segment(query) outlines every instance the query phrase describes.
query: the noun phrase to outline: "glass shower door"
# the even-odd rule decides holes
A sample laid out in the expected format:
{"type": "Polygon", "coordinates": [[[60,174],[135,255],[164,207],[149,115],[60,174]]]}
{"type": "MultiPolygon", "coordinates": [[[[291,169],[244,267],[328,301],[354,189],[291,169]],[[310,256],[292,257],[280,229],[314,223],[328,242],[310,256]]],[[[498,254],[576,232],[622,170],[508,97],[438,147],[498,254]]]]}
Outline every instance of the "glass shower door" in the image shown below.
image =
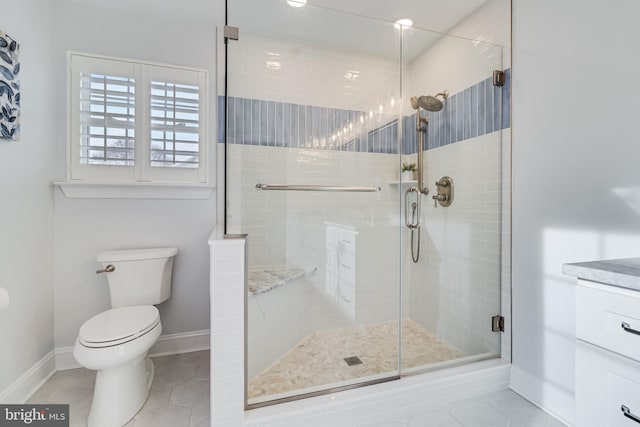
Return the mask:
{"type": "Polygon", "coordinates": [[[226,147],[218,143],[220,156],[226,155],[226,233],[248,233],[247,346],[247,406],[253,406],[366,383],[388,380],[399,377],[400,244],[400,135],[402,126],[400,100],[400,30],[388,23],[311,6],[295,7],[281,0],[232,0],[228,7],[229,24],[239,28],[240,37],[227,45],[226,106],[223,93],[219,94],[221,111],[226,111],[226,147]]]}
{"type": "MultiPolygon", "coordinates": [[[[500,315],[501,290],[502,184],[507,179],[502,176],[502,155],[503,129],[509,128],[509,84],[494,85],[494,70],[502,71],[502,46],[448,35],[438,35],[412,27],[403,33],[403,148],[403,162],[420,164],[418,139],[422,137],[422,170],[429,193],[421,195],[419,232],[405,228],[403,250],[403,347],[402,375],[415,372],[500,356],[500,333],[492,330],[492,318],[500,315]],[[416,126],[418,114],[420,126],[416,126]]],[[[510,77],[507,69],[504,78],[510,77]]]]}

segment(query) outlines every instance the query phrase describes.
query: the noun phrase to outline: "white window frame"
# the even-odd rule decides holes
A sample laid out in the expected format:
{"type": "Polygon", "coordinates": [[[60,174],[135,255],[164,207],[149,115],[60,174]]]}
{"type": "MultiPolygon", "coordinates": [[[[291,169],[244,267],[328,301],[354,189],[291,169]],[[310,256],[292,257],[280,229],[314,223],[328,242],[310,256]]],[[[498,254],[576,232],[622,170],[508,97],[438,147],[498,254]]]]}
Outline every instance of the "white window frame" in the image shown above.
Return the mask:
{"type": "Polygon", "coordinates": [[[93,189],[102,184],[112,187],[115,185],[148,185],[156,188],[173,186],[180,187],[187,185],[209,187],[209,148],[208,115],[209,105],[208,70],[76,52],[68,52],[69,109],[67,154],[68,154],[67,183],[77,189],[79,184],[88,184],[93,189]],[[80,159],[81,140],[80,129],[80,75],[87,72],[92,72],[104,74],[111,73],[116,76],[131,77],[135,78],[135,157],[133,166],[123,166],[83,164],[80,159]],[[197,85],[199,89],[198,158],[198,168],[152,167],[150,158],[151,140],[150,101],[151,97],[150,88],[152,79],[181,84],[197,85]]]}

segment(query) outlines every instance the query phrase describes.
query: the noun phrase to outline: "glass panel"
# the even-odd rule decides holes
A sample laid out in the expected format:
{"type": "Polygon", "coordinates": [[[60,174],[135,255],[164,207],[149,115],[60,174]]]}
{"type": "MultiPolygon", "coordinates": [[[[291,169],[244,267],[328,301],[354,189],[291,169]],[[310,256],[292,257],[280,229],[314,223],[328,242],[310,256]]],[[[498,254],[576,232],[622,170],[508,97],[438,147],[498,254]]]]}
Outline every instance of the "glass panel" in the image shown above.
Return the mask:
{"type": "Polygon", "coordinates": [[[400,34],[393,24],[315,7],[292,8],[283,0],[236,0],[229,2],[229,24],[240,27],[240,40],[230,42],[227,57],[227,233],[248,233],[249,279],[248,304],[248,404],[252,404],[360,383],[398,377],[398,339],[400,260],[400,209],[398,185],[400,160],[400,34]],[[297,188],[328,191],[273,191],[275,185],[314,186],[297,188]]]}
{"type": "MultiPolygon", "coordinates": [[[[501,157],[502,129],[510,126],[502,121],[502,97],[508,97],[508,86],[496,87],[492,84],[493,70],[502,70],[502,50],[500,46],[449,36],[433,37],[433,33],[413,28],[403,32],[403,163],[418,163],[418,138],[424,137],[422,171],[430,194],[420,196],[422,202],[415,213],[409,202],[410,216],[420,217],[420,228],[413,230],[403,227],[403,347],[402,373],[496,356],[500,355],[500,334],[491,331],[491,317],[500,313],[501,212],[501,157]],[[434,196],[443,198],[448,189],[453,189],[453,198],[436,204],[434,196]],[[410,101],[413,96],[421,118],[419,132],[416,125],[417,111],[410,101]],[[452,184],[445,186],[435,184],[444,177],[450,177],[452,184]]],[[[407,193],[412,203],[416,193],[407,193]]]]}

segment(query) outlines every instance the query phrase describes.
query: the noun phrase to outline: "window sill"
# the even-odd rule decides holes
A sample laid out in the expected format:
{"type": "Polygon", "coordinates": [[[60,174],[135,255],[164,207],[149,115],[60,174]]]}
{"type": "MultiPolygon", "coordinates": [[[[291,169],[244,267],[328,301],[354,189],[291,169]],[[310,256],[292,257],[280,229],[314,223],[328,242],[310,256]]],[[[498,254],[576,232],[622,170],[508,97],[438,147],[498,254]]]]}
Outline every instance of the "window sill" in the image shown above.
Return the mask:
{"type": "Polygon", "coordinates": [[[60,187],[66,198],[117,199],[198,199],[202,200],[210,198],[213,190],[216,187],[206,185],[188,184],[141,183],[105,183],[64,181],[62,182],[53,182],[53,185],[60,187]]]}

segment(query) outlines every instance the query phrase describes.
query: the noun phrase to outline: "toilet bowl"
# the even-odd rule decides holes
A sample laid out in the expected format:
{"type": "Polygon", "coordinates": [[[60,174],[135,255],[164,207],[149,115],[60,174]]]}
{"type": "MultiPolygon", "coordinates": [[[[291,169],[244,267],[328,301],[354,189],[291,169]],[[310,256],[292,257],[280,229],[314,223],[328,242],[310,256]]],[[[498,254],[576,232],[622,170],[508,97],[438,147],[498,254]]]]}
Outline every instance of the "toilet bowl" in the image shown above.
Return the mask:
{"type": "Polygon", "coordinates": [[[96,315],[83,324],[76,340],[73,353],[77,362],[86,368],[97,371],[93,399],[87,423],[87,427],[121,427],[134,417],[144,404],[149,394],[154,375],[154,364],[147,356],[149,350],[159,338],[162,328],[158,309],[154,305],[169,298],[173,258],[178,251],[174,248],[134,250],[104,252],[97,256],[104,268],[97,273],[107,273],[112,308],[96,315]]]}
{"type": "Polygon", "coordinates": [[[89,369],[97,370],[96,383],[88,425],[94,427],[123,426],[136,414],[146,401],[153,379],[154,371],[152,361],[145,356],[160,336],[162,329],[158,311],[154,306],[134,306],[108,310],[93,317],[82,326],[74,348],[74,356],[79,363],[89,369]]]}

